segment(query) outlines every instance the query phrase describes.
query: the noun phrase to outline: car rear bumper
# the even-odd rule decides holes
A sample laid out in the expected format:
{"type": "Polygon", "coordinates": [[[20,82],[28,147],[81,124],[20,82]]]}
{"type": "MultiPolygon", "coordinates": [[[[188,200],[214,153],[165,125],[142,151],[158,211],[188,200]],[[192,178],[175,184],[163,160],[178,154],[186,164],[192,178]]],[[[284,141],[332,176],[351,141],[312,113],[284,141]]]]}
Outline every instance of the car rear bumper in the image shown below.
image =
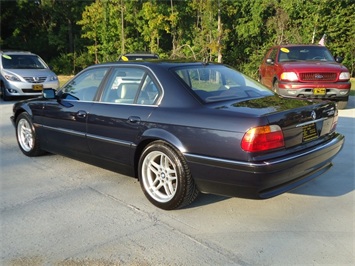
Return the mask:
{"type": "Polygon", "coordinates": [[[343,135],[337,134],[334,138],[323,144],[304,151],[293,154],[286,157],[262,162],[241,162],[207,157],[189,154],[185,154],[189,166],[193,177],[197,185],[201,192],[216,194],[227,196],[233,196],[251,198],[268,198],[273,197],[293,189],[309,181],[327,171],[332,165],[331,161],[336,154],[341,150],[345,140],[343,135]]]}
{"type": "Polygon", "coordinates": [[[322,99],[326,99],[343,100],[348,98],[350,92],[351,84],[350,82],[327,83],[309,83],[287,82],[279,82],[279,94],[283,96],[292,97],[316,98],[322,99]],[[324,89],[326,94],[317,94],[315,89],[324,89]]]}

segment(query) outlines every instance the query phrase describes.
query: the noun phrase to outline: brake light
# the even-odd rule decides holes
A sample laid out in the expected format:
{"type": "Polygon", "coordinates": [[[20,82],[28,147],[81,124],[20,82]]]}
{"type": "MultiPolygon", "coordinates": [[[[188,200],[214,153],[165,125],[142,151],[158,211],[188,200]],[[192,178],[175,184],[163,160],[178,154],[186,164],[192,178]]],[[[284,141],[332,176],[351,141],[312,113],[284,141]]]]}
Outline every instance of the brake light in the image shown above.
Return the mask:
{"type": "Polygon", "coordinates": [[[244,151],[251,152],[257,152],[270,150],[284,147],[284,137],[281,128],[277,125],[270,125],[272,126],[267,126],[255,127],[250,129],[245,133],[241,142],[241,146],[244,151]]]}

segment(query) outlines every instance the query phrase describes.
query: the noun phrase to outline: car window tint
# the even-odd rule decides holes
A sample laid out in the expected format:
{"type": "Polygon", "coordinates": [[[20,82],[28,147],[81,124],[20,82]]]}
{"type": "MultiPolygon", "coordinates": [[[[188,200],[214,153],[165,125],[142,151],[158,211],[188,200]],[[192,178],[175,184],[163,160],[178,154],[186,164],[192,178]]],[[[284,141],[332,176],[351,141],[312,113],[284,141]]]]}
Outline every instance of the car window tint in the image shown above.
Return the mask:
{"type": "Polygon", "coordinates": [[[207,67],[206,66],[185,68],[178,68],[173,71],[187,84],[187,86],[195,92],[199,98],[205,102],[212,102],[233,99],[242,99],[259,97],[265,95],[272,95],[272,92],[255,81],[247,77],[233,69],[223,66],[211,65],[207,67]]]}
{"type": "Polygon", "coordinates": [[[67,84],[65,85],[61,91],[62,93],[62,98],[73,100],[92,101],[94,98],[98,89],[108,70],[108,67],[103,67],[97,68],[90,69],[82,73],[77,76],[67,84]]]}
{"type": "Polygon", "coordinates": [[[154,104],[156,99],[158,98],[159,92],[158,88],[154,82],[145,70],[140,68],[129,67],[127,68],[117,68],[114,70],[107,83],[101,99],[102,102],[118,103],[127,104],[140,104],[149,105],[154,104]]]}
{"type": "Polygon", "coordinates": [[[149,75],[146,75],[146,76],[142,84],[142,89],[141,89],[137,99],[137,104],[150,105],[156,104],[156,102],[160,95],[160,91],[157,85],[156,84],[149,75]]]}
{"type": "Polygon", "coordinates": [[[276,60],[277,50],[278,49],[272,49],[268,57],[269,58],[271,58],[274,62],[276,60]]]}
{"type": "Polygon", "coordinates": [[[334,59],[330,52],[326,47],[320,46],[299,46],[295,47],[282,47],[280,48],[279,59],[280,62],[301,61],[315,61],[313,60],[320,61],[334,61],[334,59]]]}
{"type": "Polygon", "coordinates": [[[47,68],[45,64],[38,56],[34,55],[18,55],[11,54],[7,55],[3,55],[2,57],[2,61],[3,67],[5,69],[43,69],[47,68]]]}

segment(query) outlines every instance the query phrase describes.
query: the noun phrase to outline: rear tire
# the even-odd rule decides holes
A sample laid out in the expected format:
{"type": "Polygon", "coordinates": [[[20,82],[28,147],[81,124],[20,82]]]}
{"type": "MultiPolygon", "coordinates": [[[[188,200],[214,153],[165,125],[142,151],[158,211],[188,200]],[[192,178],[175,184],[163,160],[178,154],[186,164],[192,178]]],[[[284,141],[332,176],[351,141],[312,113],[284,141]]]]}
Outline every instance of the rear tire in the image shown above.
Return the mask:
{"type": "Polygon", "coordinates": [[[169,145],[162,141],[155,141],[145,148],[140,158],[138,171],[141,187],[145,195],[150,202],[161,209],[171,210],[187,206],[195,200],[199,193],[199,192],[194,182],[189,169],[185,160],[180,152],[174,149],[169,145]]]}
{"type": "Polygon", "coordinates": [[[18,144],[22,152],[27,156],[32,157],[41,155],[45,153],[40,147],[40,142],[30,117],[27,113],[22,113],[17,117],[16,122],[16,135],[18,144]]]}

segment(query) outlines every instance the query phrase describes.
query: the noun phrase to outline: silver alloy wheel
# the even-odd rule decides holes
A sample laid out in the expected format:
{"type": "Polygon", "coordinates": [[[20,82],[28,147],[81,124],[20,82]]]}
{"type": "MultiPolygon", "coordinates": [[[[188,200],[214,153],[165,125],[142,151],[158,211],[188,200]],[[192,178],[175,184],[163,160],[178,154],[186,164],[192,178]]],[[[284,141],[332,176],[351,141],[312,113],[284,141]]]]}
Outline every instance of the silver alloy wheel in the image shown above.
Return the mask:
{"type": "Polygon", "coordinates": [[[17,135],[19,143],[24,151],[29,152],[34,148],[34,138],[30,123],[25,119],[23,118],[18,122],[17,127],[17,135]]]}
{"type": "Polygon", "coordinates": [[[142,179],[145,189],[150,196],[155,200],[162,203],[169,202],[175,195],[177,190],[178,184],[177,170],[175,165],[165,153],[158,151],[152,151],[145,157],[142,166],[142,179]]]}

